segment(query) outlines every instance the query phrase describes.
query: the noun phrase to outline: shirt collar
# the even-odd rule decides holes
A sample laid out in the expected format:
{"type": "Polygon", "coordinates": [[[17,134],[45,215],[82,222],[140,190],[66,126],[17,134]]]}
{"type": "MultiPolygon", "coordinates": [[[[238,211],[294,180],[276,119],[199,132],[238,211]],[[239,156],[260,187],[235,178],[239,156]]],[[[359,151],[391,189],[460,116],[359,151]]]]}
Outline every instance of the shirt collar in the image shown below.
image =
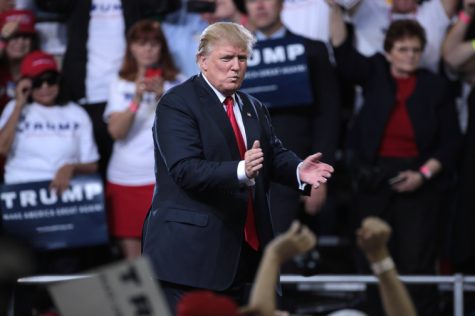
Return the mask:
{"type": "Polygon", "coordinates": [[[258,41],[262,40],[277,39],[282,38],[285,36],[286,30],[285,26],[283,26],[280,28],[275,32],[269,36],[257,30],[255,33],[256,38],[258,41]]]}
{"type": "MultiPolygon", "coordinates": [[[[223,103],[226,97],[225,95],[224,95],[219,91],[211,84],[203,73],[201,73],[201,75],[207,84],[209,85],[216,95],[221,103],[223,103]]],[[[231,96],[234,102],[235,105],[236,103],[236,99],[235,94],[232,94],[231,96]]]]}

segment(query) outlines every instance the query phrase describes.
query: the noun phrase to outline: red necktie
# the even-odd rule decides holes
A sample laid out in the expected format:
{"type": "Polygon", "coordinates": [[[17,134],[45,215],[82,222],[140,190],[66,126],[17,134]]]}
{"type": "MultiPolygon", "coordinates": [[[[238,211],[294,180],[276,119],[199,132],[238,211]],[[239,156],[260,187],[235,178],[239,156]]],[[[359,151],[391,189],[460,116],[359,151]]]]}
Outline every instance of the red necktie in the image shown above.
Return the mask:
{"type": "MultiPolygon", "coordinates": [[[[259,249],[259,242],[256,229],[252,196],[252,192],[249,188],[249,195],[247,209],[247,214],[244,232],[246,242],[256,251],[259,249]]],[[[244,159],[244,155],[246,150],[246,147],[241,133],[235,117],[233,107],[234,103],[232,97],[226,97],[224,101],[224,105],[226,106],[226,111],[231,124],[233,129],[240,153],[241,159],[244,159]]]]}

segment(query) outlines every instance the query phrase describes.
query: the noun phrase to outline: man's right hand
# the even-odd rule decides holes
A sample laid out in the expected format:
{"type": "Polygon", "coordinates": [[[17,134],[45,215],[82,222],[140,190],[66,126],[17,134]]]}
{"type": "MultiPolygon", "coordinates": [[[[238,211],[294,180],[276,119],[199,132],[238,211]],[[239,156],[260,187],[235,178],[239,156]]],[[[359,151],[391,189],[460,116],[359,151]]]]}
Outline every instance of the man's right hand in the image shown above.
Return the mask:
{"type": "Polygon", "coordinates": [[[245,166],[245,171],[246,175],[249,179],[253,179],[258,176],[260,170],[263,166],[264,157],[262,149],[260,147],[260,143],[257,139],[253,144],[252,148],[246,151],[244,156],[245,166]]]}

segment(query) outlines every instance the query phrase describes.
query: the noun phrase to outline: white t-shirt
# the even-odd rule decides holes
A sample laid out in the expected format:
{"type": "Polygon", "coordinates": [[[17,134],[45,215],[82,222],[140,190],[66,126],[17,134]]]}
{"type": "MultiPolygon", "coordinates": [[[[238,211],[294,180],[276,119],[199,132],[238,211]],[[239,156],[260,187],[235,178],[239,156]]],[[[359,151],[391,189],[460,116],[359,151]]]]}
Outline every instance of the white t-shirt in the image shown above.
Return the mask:
{"type": "MultiPolygon", "coordinates": [[[[99,155],[94,141],[91,121],[84,109],[73,103],[69,103],[63,106],[45,106],[35,103],[24,105],[17,127],[15,138],[7,158],[5,169],[5,183],[14,183],[51,180],[62,165],[69,163],[91,163],[99,160],[99,155]]],[[[11,100],[7,105],[0,118],[0,128],[3,128],[11,115],[15,106],[15,100],[11,100]]]]}
{"type": "Polygon", "coordinates": [[[116,76],[123,60],[126,45],[125,36],[125,25],[122,10],[121,0],[93,0],[91,6],[89,25],[88,29],[86,79],[85,85],[86,89],[86,103],[94,103],[105,102],[108,96],[110,83],[116,76]]]}
{"type": "MultiPolygon", "coordinates": [[[[107,176],[108,181],[116,184],[137,186],[151,184],[155,182],[154,171],[154,148],[152,132],[152,127],[154,122],[156,105],[155,97],[155,93],[144,93],[142,101],[136,113],[132,124],[125,138],[123,139],[115,140],[111,157],[108,165],[107,176]]],[[[111,113],[116,112],[121,112],[127,109],[135,93],[135,83],[117,77],[111,84],[109,97],[104,114],[104,118],[107,122],[111,113]]],[[[164,81],[164,92],[184,80],[180,75],[175,82],[164,81]]]]}
{"type": "Polygon", "coordinates": [[[383,46],[385,34],[392,20],[405,18],[408,19],[416,19],[426,31],[427,44],[421,60],[421,67],[428,68],[434,72],[438,72],[438,67],[441,56],[441,46],[447,30],[450,24],[450,20],[445,11],[440,0],[436,0],[426,1],[419,5],[416,12],[411,14],[392,14],[390,5],[386,1],[380,0],[362,0],[355,13],[351,16],[351,20],[355,27],[356,43],[356,47],[359,52],[367,56],[370,56],[378,52],[384,52],[383,46]]]}
{"type": "MultiPolygon", "coordinates": [[[[328,4],[323,0],[285,0],[282,12],[281,13],[281,17],[284,24],[288,29],[297,34],[314,40],[320,40],[325,42],[329,42],[329,16],[330,10],[328,4]]],[[[377,0],[369,0],[373,2],[377,0]]]]}

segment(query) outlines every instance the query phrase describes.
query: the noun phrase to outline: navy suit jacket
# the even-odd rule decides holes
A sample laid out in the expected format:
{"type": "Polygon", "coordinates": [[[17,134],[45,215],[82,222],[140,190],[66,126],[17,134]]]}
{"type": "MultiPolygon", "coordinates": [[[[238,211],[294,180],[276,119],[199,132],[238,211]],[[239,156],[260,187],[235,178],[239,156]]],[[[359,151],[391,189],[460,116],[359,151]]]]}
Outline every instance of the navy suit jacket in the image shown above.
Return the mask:
{"type": "MultiPolygon", "coordinates": [[[[248,194],[248,188],[237,180],[237,167],[241,159],[231,125],[222,105],[214,92],[200,74],[168,91],[161,99],[157,107],[155,124],[153,129],[156,165],[156,187],[151,210],[144,225],[143,253],[150,258],[158,279],[178,284],[214,290],[224,290],[230,286],[236,273],[242,244],[248,194]]],[[[296,170],[301,160],[292,152],[284,148],[274,133],[267,110],[259,101],[246,94],[237,92],[237,97],[242,105],[241,112],[249,149],[255,140],[259,140],[264,154],[264,166],[252,187],[256,225],[262,248],[274,237],[268,200],[269,181],[276,181],[298,189],[296,170]]]]}

